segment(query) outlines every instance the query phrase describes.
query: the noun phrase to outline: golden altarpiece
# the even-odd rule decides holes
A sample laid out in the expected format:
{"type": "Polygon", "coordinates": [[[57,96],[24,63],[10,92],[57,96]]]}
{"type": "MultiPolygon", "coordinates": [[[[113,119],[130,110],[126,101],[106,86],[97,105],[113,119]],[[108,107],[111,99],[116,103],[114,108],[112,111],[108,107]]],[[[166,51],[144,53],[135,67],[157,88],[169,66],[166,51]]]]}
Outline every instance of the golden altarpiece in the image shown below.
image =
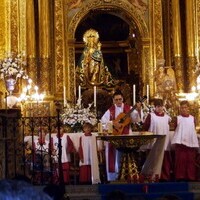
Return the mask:
{"type": "MultiPolygon", "coordinates": [[[[54,101],[59,101],[64,104],[67,102],[75,103],[77,98],[77,91],[78,85],[76,78],[77,52],[83,51],[84,47],[84,42],[77,42],[76,33],[78,28],[82,26],[84,20],[88,18],[93,13],[101,13],[116,17],[123,21],[129,29],[129,35],[122,41],[103,41],[99,32],[103,55],[107,51],[107,55],[119,50],[123,50],[126,55],[126,66],[121,66],[120,70],[126,70],[128,75],[134,80],[134,74],[140,75],[138,80],[133,84],[139,85],[138,93],[142,95],[147,92],[146,85],[149,85],[151,99],[157,96],[164,98],[172,98],[176,92],[190,92],[191,88],[196,85],[196,77],[198,74],[198,68],[195,72],[195,67],[199,60],[199,38],[200,0],[183,1],[173,0],[168,1],[154,0],[59,0],[52,1],[46,0],[0,0],[1,5],[0,10],[1,21],[0,33],[1,37],[0,42],[0,58],[3,59],[6,52],[13,52],[18,53],[22,51],[26,53],[27,67],[26,69],[28,74],[39,87],[40,91],[45,91],[46,95],[44,100],[45,114],[49,115],[54,113],[54,101]],[[158,74],[163,71],[164,76],[158,74]],[[184,3],[184,12],[182,9],[184,3]],[[109,45],[110,49],[106,49],[109,45]]],[[[1,107],[4,108],[4,94],[6,90],[3,81],[1,81],[1,107]]],[[[15,93],[17,97],[21,92],[23,83],[19,83],[15,93]]],[[[99,21],[100,27],[105,23],[106,19],[103,21],[99,21]]]]}

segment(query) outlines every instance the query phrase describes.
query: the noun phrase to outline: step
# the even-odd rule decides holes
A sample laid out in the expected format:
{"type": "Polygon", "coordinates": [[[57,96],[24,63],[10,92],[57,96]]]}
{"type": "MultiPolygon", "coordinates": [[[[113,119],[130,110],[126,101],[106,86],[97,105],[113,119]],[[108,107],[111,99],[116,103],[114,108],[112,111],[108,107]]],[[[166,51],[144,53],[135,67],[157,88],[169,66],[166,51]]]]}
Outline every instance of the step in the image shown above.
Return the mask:
{"type": "Polygon", "coordinates": [[[100,195],[98,185],[67,185],[65,188],[65,198],[66,200],[68,196],[70,200],[101,200],[101,193],[100,195]]]}

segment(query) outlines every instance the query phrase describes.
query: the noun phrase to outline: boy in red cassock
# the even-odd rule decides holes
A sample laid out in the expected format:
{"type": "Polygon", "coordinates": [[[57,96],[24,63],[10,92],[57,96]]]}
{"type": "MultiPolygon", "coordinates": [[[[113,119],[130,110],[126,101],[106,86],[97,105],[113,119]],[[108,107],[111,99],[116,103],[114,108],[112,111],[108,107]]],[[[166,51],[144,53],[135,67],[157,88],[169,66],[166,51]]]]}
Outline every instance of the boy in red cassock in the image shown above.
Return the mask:
{"type": "Polygon", "coordinates": [[[80,143],[78,151],[79,151],[79,156],[80,160],[79,164],[80,168],[79,180],[80,184],[89,184],[94,183],[92,184],[98,183],[100,182],[98,166],[97,151],[96,138],[92,133],[93,126],[89,123],[85,123],[83,126],[83,130],[84,136],[83,134],[80,138],[80,143]]]}

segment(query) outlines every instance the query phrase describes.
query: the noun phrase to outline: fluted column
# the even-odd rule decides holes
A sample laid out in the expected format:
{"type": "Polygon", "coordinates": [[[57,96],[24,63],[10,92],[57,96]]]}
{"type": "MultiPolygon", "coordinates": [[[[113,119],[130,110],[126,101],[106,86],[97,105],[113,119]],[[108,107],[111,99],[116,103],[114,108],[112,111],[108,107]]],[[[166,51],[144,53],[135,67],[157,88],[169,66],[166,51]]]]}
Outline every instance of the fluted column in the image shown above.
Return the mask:
{"type": "Polygon", "coordinates": [[[196,63],[195,46],[195,41],[194,24],[194,16],[195,18],[194,12],[194,8],[193,4],[194,4],[193,0],[187,0],[185,1],[186,3],[186,30],[187,48],[187,72],[186,76],[188,81],[188,91],[191,91],[192,87],[196,85],[196,76],[194,72],[194,70],[196,63]]]}
{"type": "Polygon", "coordinates": [[[173,41],[174,57],[175,69],[175,73],[177,84],[177,88],[178,92],[180,92],[184,91],[184,83],[183,64],[182,53],[181,48],[182,50],[181,43],[181,28],[180,17],[180,13],[179,0],[172,0],[172,9],[173,23],[172,27],[173,31],[173,41]]]}
{"type": "Polygon", "coordinates": [[[36,44],[35,29],[34,4],[33,0],[27,0],[26,9],[26,14],[27,32],[26,30],[27,36],[27,55],[28,73],[29,75],[33,80],[35,84],[37,79],[37,74],[36,57],[36,44]]]}
{"type": "Polygon", "coordinates": [[[39,51],[40,61],[40,67],[39,71],[40,71],[39,77],[40,81],[40,86],[41,90],[46,91],[48,94],[50,91],[50,80],[49,82],[50,73],[49,75],[50,69],[50,17],[49,0],[40,0],[38,1],[39,9],[39,47],[40,53],[39,51]]]}

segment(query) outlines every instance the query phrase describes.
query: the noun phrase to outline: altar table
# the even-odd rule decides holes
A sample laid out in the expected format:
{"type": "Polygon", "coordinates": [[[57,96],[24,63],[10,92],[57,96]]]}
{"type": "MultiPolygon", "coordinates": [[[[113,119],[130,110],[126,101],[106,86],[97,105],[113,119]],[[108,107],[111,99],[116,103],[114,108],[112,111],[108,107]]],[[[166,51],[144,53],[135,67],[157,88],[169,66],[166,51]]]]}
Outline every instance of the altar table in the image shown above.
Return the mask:
{"type": "MultiPolygon", "coordinates": [[[[98,183],[99,172],[98,167],[98,162],[97,153],[96,155],[97,150],[101,150],[104,149],[104,142],[102,141],[108,141],[114,144],[115,147],[123,151],[128,149],[130,151],[139,151],[139,150],[141,146],[146,144],[153,139],[157,139],[156,140],[144,164],[140,173],[146,176],[150,175],[154,176],[155,175],[160,175],[161,171],[162,163],[164,155],[164,148],[165,136],[163,135],[138,135],[138,132],[133,134],[124,136],[125,135],[115,136],[110,135],[106,136],[102,136],[95,132],[96,133],[92,133],[95,139],[94,146],[94,148],[92,154],[94,157],[93,161],[94,165],[92,167],[96,177],[94,183],[98,183]]],[[[62,137],[69,136],[73,143],[76,150],[77,152],[78,150],[80,138],[83,134],[84,133],[65,133],[62,137]]],[[[31,136],[26,136],[24,140],[25,141],[31,140],[31,136]]],[[[34,141],[38,140],[38,136],[34,136],[34,141]]],[[[48,142],[49,138],[49,134],[46,135],[46,139],[48,142]]],[[[52,133],[51,136],[55,135],[55,133],[52,133]]]]}
{"type": "MultiPolygon", "coordinates": [[[[97,142],[96,139],[97,133],[92,133],[92,145],[92,149],[90,153],[92,158],[91,159],[91,166],[92,182],[93,184],[97,184],[100,183],[100,177],[99,173],[98,164],[97,150],[101,150],[103,148],[102,144],[103,144],[101,141],[97,142]]],[[[65,146],[65,144],[63,144],[62,139],[64,137],[69,136],[70,138],[71,139],[76,151],[78,152],[79,145],[80,141],[80,137],[84,135],[84,133],[80,132],[82,133],[64,133],[61,139],[61,146],[65,146]]],[[[46,139],[46,146],[48,146],[50,136],[51,137],[57,136],[56,135],[56,133],[52,133],[49,135],[50,134],[46,134],[45,141],[46,139]]],[[[25,142],[30,141],[31,144],[32,142],[32,136],[26,136],[24,139],[25,142]]],[[[33,142],[38,142],[38,136],[34,136],[33,142]]],[[[48,152],[48,150],[46,147],[46,151],[48,152]]],[[[64,141],[66,141],[65,139],[64,141]]]]}

